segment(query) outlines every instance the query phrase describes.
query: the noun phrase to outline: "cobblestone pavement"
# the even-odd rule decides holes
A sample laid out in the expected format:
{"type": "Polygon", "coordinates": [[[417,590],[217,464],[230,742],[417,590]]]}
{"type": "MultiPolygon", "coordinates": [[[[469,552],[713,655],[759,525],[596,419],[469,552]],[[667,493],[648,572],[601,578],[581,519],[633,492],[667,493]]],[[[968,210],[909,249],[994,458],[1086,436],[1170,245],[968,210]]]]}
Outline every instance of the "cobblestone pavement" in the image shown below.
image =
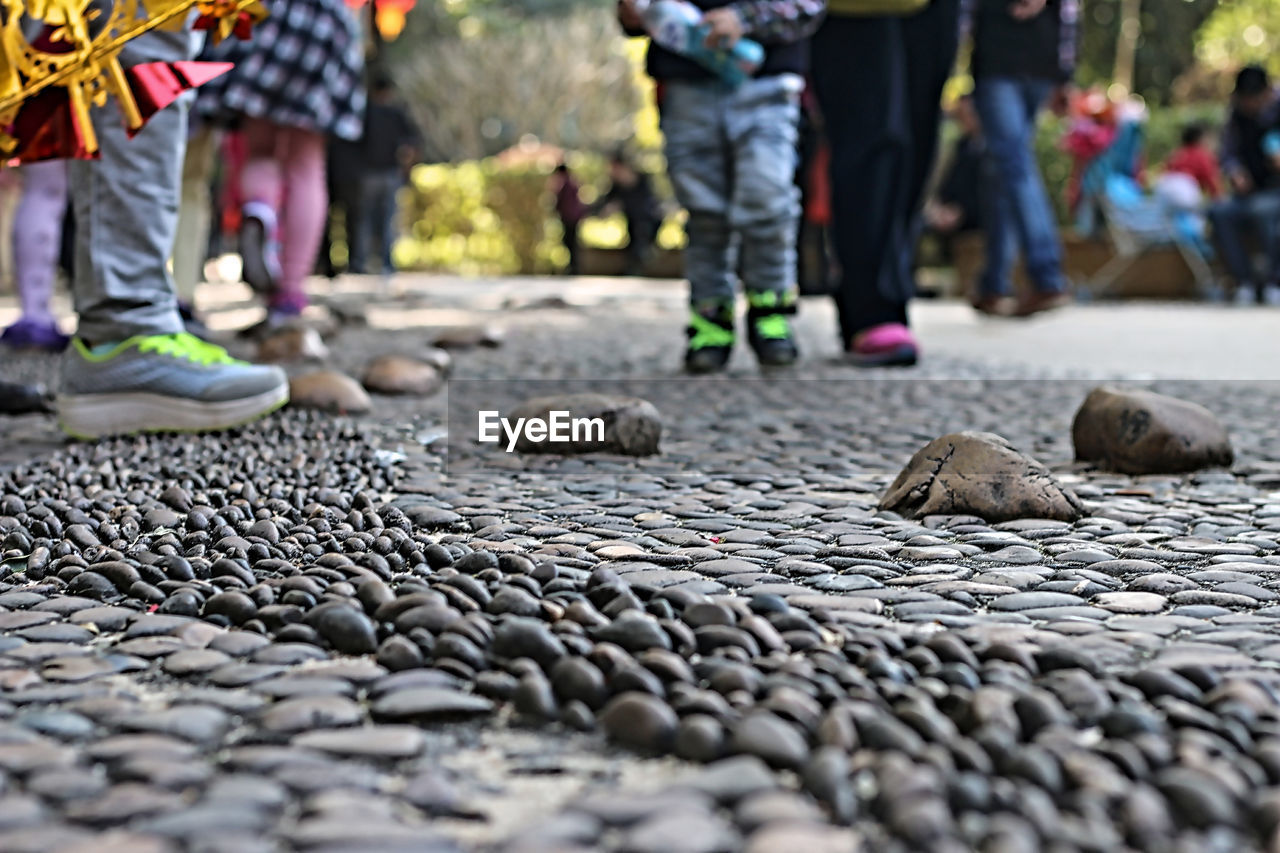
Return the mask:
{"type": "MultiPolygon", "coordinates": [[[[422,400],[377,397],[374,413],[355,419],[294,410],[226,437],[173,436],[65,444],[41,416],[0,423],[0,851],[428,851],[461,849],[659,851],[1274,850],[1280,806],[1280,388],[1265,382],[1198,382],[1206,363],[1132,360],[1097,363],[1002,358],[1000,339],[1033,334],[1019,327],[970,326],[995,342],[990,357],[934,307],[939,353],[912,372],[862,375],[836,363],[824,306],[802,321],[810,359],[798,370],[760,380],[744,356],[729,380],[677,380],[678,291],[668,285],[572,285],[564,303],[546,300],[555,284],[420,280],[400,294],[333,293],[345,323],[329,340],[335,365],[355,374],[372,355],[420,349],[438,326],[485,320],[506,327],[503,346],[456,352],[455,378],[529,380],[452,387],[454,414],[478,397],[512,399],[544,391],[549,376],[649,398],[664,415],[663,454],[649,458],[529,459],[455,448],[445,472],[446,394],[422,400]],[[973,516],[902,520],[875,507],[905,460],[934,436],[959,429],[995,430],[1046,464],[1085,501],[1087,516],[1073,524],[1032,519],[991,525],[973,516]],[[1149,387],[1206,404],[1228,423],[1237,454],[1233,469],[1155,477],[1107,475],[1072,462],[1069,421],[1095,379],[1141,375],[1149,387]]],[[[251,320],[234,289],[215,290],[215,326],[251,320]]],[[[53,365],[27,356],[4,360],[0,373],[53,380],[53,365]]],[[[1146,318],[1183,324],[1178,309],[1151,309],[1146,318]]],[[[1242,362],[1275,366],[1255,349],[1242,362]]]]}

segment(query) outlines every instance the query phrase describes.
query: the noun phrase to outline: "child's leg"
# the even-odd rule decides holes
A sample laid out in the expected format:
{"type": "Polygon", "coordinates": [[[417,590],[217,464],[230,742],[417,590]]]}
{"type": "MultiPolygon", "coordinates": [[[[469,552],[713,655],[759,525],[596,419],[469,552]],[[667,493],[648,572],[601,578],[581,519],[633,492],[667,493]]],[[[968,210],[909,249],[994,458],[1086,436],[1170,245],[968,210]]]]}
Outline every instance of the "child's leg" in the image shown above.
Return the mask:
{"type": "Polygon", "coordinates": [[[22,169],[22,195],[16,211],[12,234],[15,275],[24,320],[34,324],[48,325],[53,322],[51,306],[62,233],[62,225],[68,201],[68,166],[65,160],[32,163],[22,169]]]}
{"type": "MultiPolygon", "coordinates": [[[[246,118],[243,123],[245,158],[239,177],[240,197],[242,201],[239,249],[243,264],[242,277],[256,292],[267,295],[273,308],[279,307],[277,300],[282,275],[280,263],[280,219],[284,197],[283,159],[286,155],[286,129],[270,121],[257,118],[246,118]]],[[[302,309],[300,304],[296,309],[286,313],[296,313],[302,309]]]]}
{"type": "Polygon", "coordinates": [[[239,183],[242,198],[246,204],[257,202],[265,205],[278,215],[283,201],[284,183],[282,163],[285,129],[265,119],[245,118],[242,127],[247,158],[241,171],[239,183]]]}
{"type": "Polygon", "coordinates": [[[727,125],[733,160],[733,183],[729,219],[742,244],[739,270],[747,294],[749,340],[762,364],[776,367],[794,362],[797,353],[787,316],[795,312],[797,297],[797,263],[796,242],[801,212],[800,192],[795,182],[798,153],[799,98],[803,83],[797,75],[781,75],[746,81],[730,102],[727,125]]]}
{"type": "Polygon", "coordinates": [[[285,203],[281,216],[281,274],[278,291],[272,298],[272,306],[299,310],[308,303],[303,282],[314,267],[327,216],[326,147],[324,136],[315,132],[291,128],[282,132],[284,139],[284,157],[281,165],[283,170],[285,203]]]}
{"type": "Polygon", "coordinates": [[[730,212],[730,223],[741,236],[740,272],[748,295],[771,295],[774,303],[794,305],[796,294],[796,239],[800,215],[800,193],[795,181],[798,152],[799,97],[803,81],[796,75],[782,75],[747,81],[730,106],[729,127],[734,179],[730,212]]]}
{"type": "Polygon", "coordinates": [[[668,172],[677,200],[689,213],[685,228],[687,243],[684,254],[685,273],[690,285],[691,312],[686,366],[695,371],[714,370],[725,366],[734,341],[733,307],[735,296],[731,234],[727,219],[730,180],[723,125],[721,95],[715,84],[676,82],[666,84],[661,110],[661,125],[664,135],[668,172]]]}

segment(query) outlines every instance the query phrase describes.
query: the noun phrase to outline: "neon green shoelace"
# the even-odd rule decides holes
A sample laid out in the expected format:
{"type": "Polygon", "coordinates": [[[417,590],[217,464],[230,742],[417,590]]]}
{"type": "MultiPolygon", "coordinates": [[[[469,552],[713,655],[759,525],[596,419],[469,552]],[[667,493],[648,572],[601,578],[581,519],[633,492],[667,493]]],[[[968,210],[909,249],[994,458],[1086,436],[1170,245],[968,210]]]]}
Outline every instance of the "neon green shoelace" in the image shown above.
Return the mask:
{"type": "MultiPolygon", "coordinates": [[[[186,360],[201,365],[213,365],[217,364],[236,365],[244,363],[233,358],[222,348],[204,341],[193,335],[186,332],[167,335],[156,335],[130,339],[137,342],[139,352],[154,352],[158,354],[186,360]]],[[[130,341],[125,341],[126,346],[130,341]]]]}

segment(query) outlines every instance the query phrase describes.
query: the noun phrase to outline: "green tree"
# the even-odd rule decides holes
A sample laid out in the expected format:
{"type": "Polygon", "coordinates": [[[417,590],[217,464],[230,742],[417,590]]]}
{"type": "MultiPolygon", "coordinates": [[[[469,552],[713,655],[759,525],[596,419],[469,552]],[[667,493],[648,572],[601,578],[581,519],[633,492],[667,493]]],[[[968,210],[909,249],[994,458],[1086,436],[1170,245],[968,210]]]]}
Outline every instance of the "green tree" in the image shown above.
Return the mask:
{"type": "MultiPolygon", "coordinates": [[[[1150,102],[1160,104],[1171,102],[1176,80],[1193,66],[1196,58],[1195,35],[1219,5],[1219,0],[1143,0],[1140,19],[1141,25],[1137,46],[1134,91],[1150,102]]],[[[1113,82],[1117,42],[1120,30],[1120,0],[1084,0],[1079,78],[1081,84],[1106,86],[1113,82]]],[[[1273,0],[1253,0],[1254,6],[1280,6],[1273,0]]]]}
{"type": "Polygon", "coordinates": [[[1214,12],[1204,23],[1197,35],[1197,56],[1202,63],[1211,69],[1222,71],[1234,69],[1249,63],[1265,64],[1273,74],[1280,74],[1280,4],[1273,0],[1223,0],[1214,12]]]}

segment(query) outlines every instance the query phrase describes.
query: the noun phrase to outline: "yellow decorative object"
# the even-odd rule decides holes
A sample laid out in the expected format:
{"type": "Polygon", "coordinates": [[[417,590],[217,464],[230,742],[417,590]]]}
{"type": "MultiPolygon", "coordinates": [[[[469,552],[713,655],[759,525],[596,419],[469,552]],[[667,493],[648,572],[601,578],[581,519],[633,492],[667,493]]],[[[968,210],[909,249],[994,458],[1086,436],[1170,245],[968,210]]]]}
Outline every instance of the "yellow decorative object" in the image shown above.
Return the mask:
{"type": "Polygon", "coordinates": [[[184,25],[189,11],[197,5],[205,28],[215,30],[215,40],[232,33],[247,35],[249,25],[265,17],[266,11],[257,0],[0,0],[0,158],[13,152],[20,141],[9,135],[20,110],[31,98],[53,87],[63,88],[85,152],[91,155],[98,149],[89,116],[91,107],[104,105],[108,97],[116,99],[129,130],[138,130],[145,120],[139,110],[118,57],[126,42],[156,28],[177,29],[184,25]]]}
{"type": "Polygon", "coordinates": [[[196,24],[196,29],[208,29],[210,41],[215,45],[234,34],[241,38],[247,38],[251,26],[260,22],[268,16],[267,8],[256,0],[196,0],[195,5],[199,14],[196,24]]]}

